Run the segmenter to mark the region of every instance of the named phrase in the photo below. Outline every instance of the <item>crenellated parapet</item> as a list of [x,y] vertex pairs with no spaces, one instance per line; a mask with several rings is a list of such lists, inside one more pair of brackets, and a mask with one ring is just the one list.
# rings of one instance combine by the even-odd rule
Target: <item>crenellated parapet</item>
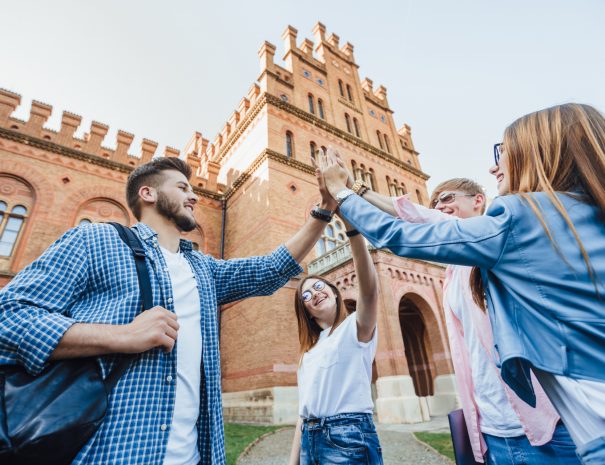
[[401,128],[398,131],[399,136],[403,145],[403,147],[415,153],[416,153],[413,142],[411,134],[411,127],[407,124],[403,124]]
[[[260,69],[261,74],[259,80],[263,92],[275,93],[284,87],[271,85],[267,79],[267,75],[296,91],[297,78],[295,74],[300,73],[300,67],[305,68],[303,72],[307,78],[311,74],[315,75],[314,80],[321,79],[325,82],[338,79],[338,74],[346,68],[345,77],[353,78],[353,82],[357,81],[357,71],[359,67],[355,60],[353,43],[346,42],[342,46],[340,37],[335,33],[327,33],[325,25],[319,22],[313,28],[314,41],[305,37],[298,46],[298,30],[291,25],[287,26],[282,35],[284,51],[284,66],[279,65],[275,60],[276,46],[266,40],[259,49]],[[385,86],[381,85],[374,89],[372,81],[367,78],[360,82],[363,97],[380,108],[391,113],[387,97],[387,90]],[[332,91],[333,96],[336,100],[340,96]]]
[[[216,171],[217,175],[220,167],[219,155],[225,147],[228,141],[233,139],[233,135],[237,133],[242,127],[245,121],[249,118],[251,110],[258,101],[261,95],[261,87],[255,82],[250,88],[246,97],[242,98],[236,110],[234,110],[222,128],[216,136],[211,144],[208,140],[204,139],[205,143],[200,155],[203,159],[208,161],[202,163],[202,172],[210,174]],[[216,178],[213,182],[216,187]],[[197,132],[192,138],[192,141],[196,136]]]
[[[245,131],[251,125],[258,114],[265,115],[261,110],[265,105],[272,107],[271,119],[275,116],[274,109],[290,114],[349,142],[396,164],[424,179],[426,175],[420,172],[419,164],[411,165],[405,155],[413,149],[409,132],[403,138],[397,131],[387,97],[387,88],[383,85],[374,86],[372,79],[360,80],[354,54],[354,46],[349,42],[341,43],[341,38],[335,33],[328,33],[324,25],[318,22],[313,29],[313,40],[305,38],[300,41],[297,29],[289,24],[281,35],[284,50],[283,60],[276,60],[277,46],[265,40],[258,49],[260,75],[249,91],[202,153],[201,171],[204,176],[212,176],[212,162],[216,163],[215,170],[226,169],[234,163],[249,164],[249,156],[243,152],[238,152],[238,147],[246,147],[240,138],[246,138]],[[269,135],[269,145],[276,148],[285,141],[286,128],[281,128],[284,141],[278,140],[274,132]],[[221,179],[231,179],[221,172]]]
[[208,147],[209,143],[208,139],[203,138],[201,132],[195,132],[185,147],[184,151],[187,163],[193,168],[193,175],[191,181],[191,185],[215,192],[218,190],[217,181],[219,165],[208,158]]
[[[103,160],[107,160],[107,165],[128,172],[137,166],[149,162],[156,156],[181,157],[180,151],[172,147],[165,147],[161,155],[157,154],[159,143],[143,137],[138,152],[130,153],[135,136],[128,132],[118,129],[113,149],[106,146],[109,126],[100,122],[92,121],[89,130],[80,138],[75,135],[82,122],[82,116],[66,111],[62,113],[59,131],[44,127],[54,111],[52,106],[38,101],[32,101],[29,117],[25,121],[11,116],[21,104],[21,95],[0,88],[0,129],[5,129],[16,141],[20,136],[29,143],[37,140],[45,149],[52,150],[55,146],[59,152],[67,155],[71,154],[98,164],[103,164]],[[185,154],[186,161],[193,169],[192,186],[216,192],[216,177],[212,179],[213,168],[209,169],[203,165],[203,154],[209,141],[198,136],[204,142],[193,151],[188,144]],[[235,116],[228,123],[231,127],[236,126],[239,116]],[[247,109],[250,105],[246,103],[242,108]],[[205,177],[210,173],[210,178]]]

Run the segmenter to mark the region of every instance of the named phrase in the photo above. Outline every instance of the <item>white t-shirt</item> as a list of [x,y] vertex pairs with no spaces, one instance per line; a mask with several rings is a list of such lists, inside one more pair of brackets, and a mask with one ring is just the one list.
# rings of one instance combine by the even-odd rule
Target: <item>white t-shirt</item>
[[328,337],[331,328],[323,330],[316,345],[304,355],[298,373],[299,415],[304,418],[321,418],[342,413],[373,413],[373,404],[371,394],[372,367],[377,345],[377,328],[375,330],[371,340],[366,343],[357,341],[357,332],[356,313],[352,312]]
[[464,341],[468,351],[474,390],[474,397],[480,414],[480,429],[484,433],[500,437],[514,437],[524,435],[525,433],[521,424],[507,397],[496,367],[480,339],[472,318],[467,312],[480,311],[473,302],[468,302],[470,295],[468,291],[470,271],[467,267],[454,266],[444,297],[455,315],[461,321],[464,332]]
[[593,440],[602,436],[605,431],[605,383],[591,380],[574,379],[569,377],[555,374],[532,368],[539,382],[567,428],[576,446],[580,447]]
[[199,414],[200,400],[201,370],[202,339],[201,334],[201,313],[199,296],[196,281],[189,264],[183,255],[179,253],[172,253],[162,248],[172,285],[174,308],[180,325],[175,349],[177,353],[177,366],[176,381],[171,375],[167,375],[165,382],[176,382],[176,393],[173,417],[164,461],[164,465],[197,465],[200,460],[200,456],[197,444],[198,438],[197,422]]

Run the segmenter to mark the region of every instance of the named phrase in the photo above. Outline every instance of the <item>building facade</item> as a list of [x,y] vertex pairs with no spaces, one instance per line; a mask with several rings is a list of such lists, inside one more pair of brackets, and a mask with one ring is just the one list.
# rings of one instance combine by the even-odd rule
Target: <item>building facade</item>
[[[260,75],[212,142],[195,132],[182,153],[166,146],[163,156],[182,156],[195,171],[191,183],[200,199],[196,213],[199,227],[187,235],[203,253],[226,258],[265,254],[292,236],[308,217],[319,197],[310,155],[329,146],[336,148],[357,177],[365,180],[378,192],[394,196],[406,193],[417,202],[427,203],[426,180],[407,125],[396,129],[384,85],[374,89],[371,79],[360,80],[351,43],[340,46],[337,34],[326,35],[326,27],[318,22],[313,31],[314,41],[305,39],[297,46],[297,30],[288,25],[283,35],[285,53],[282,63],[275,62],[276,47],[267,41],[259,49]],[[22,121],[11,116],[20,103],[20,95],[0,89],[0,287],[67,230],[83,222],[116,221],[129,225],[135,221],[125,204],[124,183],[131,170],[155,156],[158,144],[145,138],[137,155],[130,150],[134,135],[119,130],[113,149],[104,145],[108,127],[95,121],[82,139],[73,136],[82,118],[64,111],[59,132],[44,127],[53,107],[34,100],[28,121]],[[442,305],[442,265],[397,257],[383,250],[371,250],[380,280],[379,344],[374,369],[377,421],[388,423],[425,421],[432,415],[448,413],[457,403]],[[298,337],[293,302],[295,288],[304,275],[292,280],[272,297],[253,298],[220,308],[222,378],[226,421],[294,423],[297,413],[296,374],[298,363]],[[354,310],[357,293],[356,277],[342,223],[335,219],[303,266],[308,273],[320,274],[338,284],[349,309]]]

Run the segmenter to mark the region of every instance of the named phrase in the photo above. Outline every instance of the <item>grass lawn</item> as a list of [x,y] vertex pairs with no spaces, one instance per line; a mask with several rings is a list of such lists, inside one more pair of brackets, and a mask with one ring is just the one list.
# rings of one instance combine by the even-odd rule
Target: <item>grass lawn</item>
[[241,424],[226,423],[224,426],[225,432],[225,440],[227,465],[235,465],[237,459],[247,446],[260,436],[268,432],[276,430],[283,426],[264,426]]
[[416,438],[432,447],[440,453],[445,456],[449,458],[453,461],[455,460],[453,451],[453,447],[450,433],[441,433],[419,432],[415,432],[414,434]]

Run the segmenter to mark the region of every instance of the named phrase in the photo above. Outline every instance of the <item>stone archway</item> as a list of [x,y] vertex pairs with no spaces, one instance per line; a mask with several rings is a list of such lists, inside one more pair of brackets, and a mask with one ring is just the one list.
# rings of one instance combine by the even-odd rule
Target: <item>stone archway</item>
[[351,299],[344,299],[344,302],[343,302],[348,315],[349,315],[355,311],[356,309],[356,301]]
[[445,343],[446,337],[443,333],[434,310],[425,298],[418,294],[411,292],[403,295],[399,302],[398,313],[405,354],[415,393],[430,415],[443,415],[458,407],[458,403],[454,377],[451,371],[443,359],[446,352]]
[[404,345],[405,353],[409,370],[414,386],[415,392],[418,397],[425,397],[434,395],[434,368],[431,363],[432,357],[432,350],[426,329],[426,325],[418,306],[410,299],[405,297],[400,301],[399,308],[399,318]]

